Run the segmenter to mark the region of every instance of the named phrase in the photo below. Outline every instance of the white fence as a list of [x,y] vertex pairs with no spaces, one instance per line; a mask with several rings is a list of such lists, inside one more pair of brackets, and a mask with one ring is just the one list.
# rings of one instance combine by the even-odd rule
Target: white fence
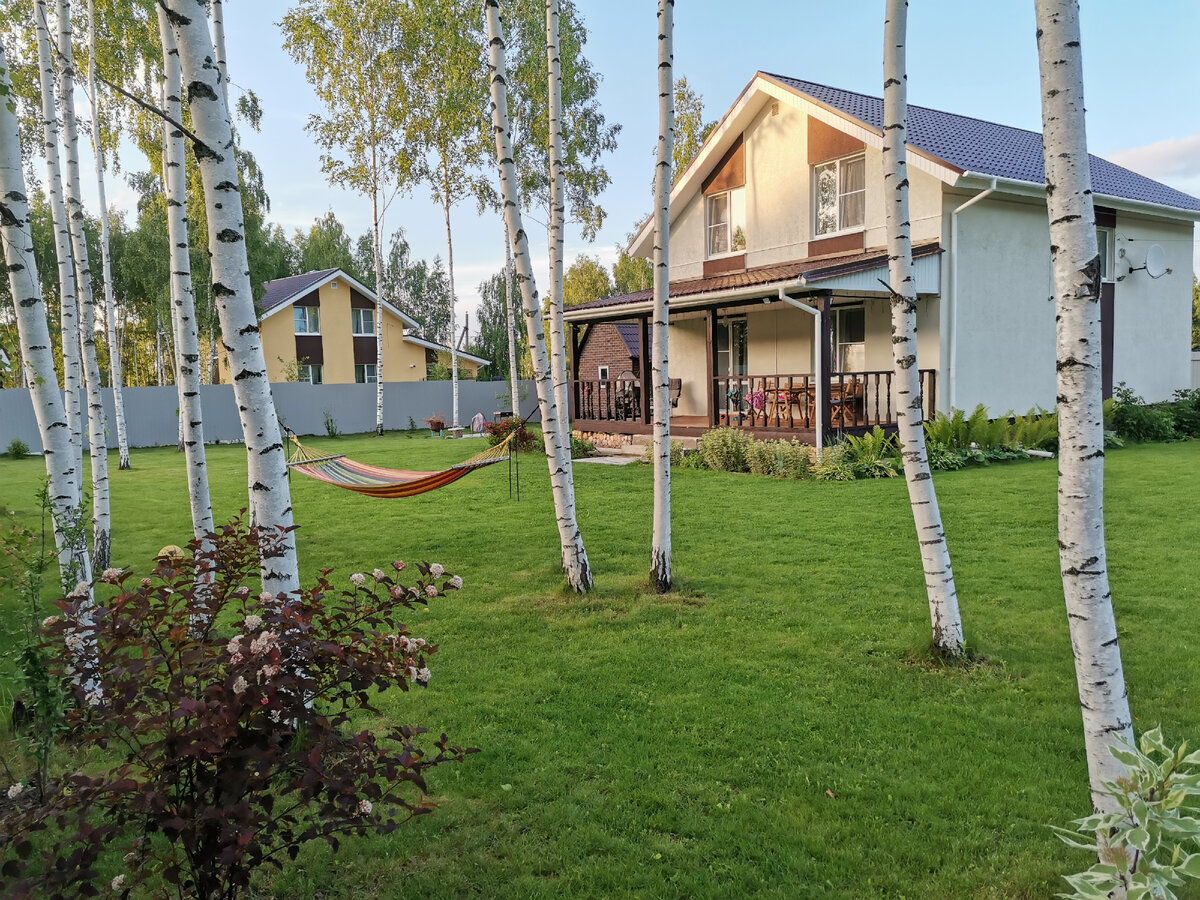
[[[285,424],[299,434],[325,434],[328,414],[341,434],[373,432],[376,421],[376,385],[357,384],[315,385],[295,383],[279,383],[271,385],[278,413]],[[178,395],[174,386],[129,388],[123,390],[129,445],[136,447],[175,445],[178,439]],[[452,385],[448,380],[384,384],[384,429],[399,430],[422,426],[425,418],[437,416],[449,423],[452,410]],[[0,389],[0,453],[17,437],[37,453],[43,448],[27,388]],[[238,442],[243,436],[231,385],[203,385],[200,390],[206,442]],[[460,418],[465,426],[478,411],[490,420],[495,411],[510,410],[508,382],[460,381]],[[520,382],[522,415],[537,408],[533,381]],[[108,420],[108,447],[116,449],[111,391],[103,390]]]

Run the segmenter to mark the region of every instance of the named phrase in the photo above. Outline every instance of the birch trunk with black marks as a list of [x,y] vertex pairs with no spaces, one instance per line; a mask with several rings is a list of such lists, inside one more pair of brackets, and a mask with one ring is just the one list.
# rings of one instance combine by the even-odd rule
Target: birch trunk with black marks
[[73,483],[79,493],[75,500],[76,505],[82,501],[82,486],[83,410],[80,400],[82,374],[79,337],[78,310],[75,288],[74,262],[72,258],[60,155],[59,125],[56,107],[55,68],[46,0],[35,0],[34,19],[36,33],[44,155],[47,167],[47,193],[52,218],[59,285],[61,342],[63,362],[64,405],[69,437],[69,447],[74,475]]
[[1132,742],[1133,734],[1107,570],[1103,507],[1104,450],[1100,321],[1099,310],[1100,266],[1086,139],[1078,4],[1072,0],[1035,0],[1041,90],[1046,186],[1057,325],[1057,392],[1059,427],[1058,525],[1060,564],[1081,706],[1093,808],[1107,814],[1121,812],[1113,798],[1104,792],[1101,782],[1123,776],[1125,769],[1108,751],[1121,740]]
[[[569,449],[571,444],[569,393],[568,388],[563,296],[564,290],[565,204],[565,177],[563,169],[562,108],[562,87],[559,32],[560,12],[558,0],[546,0],[545,8],[547,40],[548,84],[549,168],[549,237],[548,244],[551,282],[548,301],[548,320],[551,362],[556,403],[559,411],[560,442]],[[573,496],[574,488],[572,476],[571,489]]]
[[232,110],[229,103],[227,54],[223,12],[223,0],[211,0],[213,43],[216,57],[215,61],[219,72],[222,95],[231,118],[232,118]]
[[453,248],[450,207],[450,191],[447,154],[443,154],[443,181],[442,200],[448,257],[447,265],[450,338],[452,393],[452,426],[456,428],[460,427],[460,402],[455,293]]
[[384,432],[383,349],[383,304],[382,255],[378,201],[378,179],[376,149],[372,146],[372,188],[371,192],[372,214],[372,242],[373,264],[377,298],[375,306],[376,378],[376,434],[382,436]]
[[[173,123],[182,123],[182,77],[178,53],[165,11],[158,6],[159,33],[163,48],[164,109],[169,120],[163,122],[164,174],[169,242],[172,324],[176,347],[176,378],[183,449],[187,465],[189,498],[194,538],[200,542],[202,553],[209,549],[207,536],[214,531],[205,447],[200,390],[201,354],[190,266],[187,208],[186,152],[183,132]],[[197,572],[197,607],[205,608],[209,577],[204,572]]]
[[123,399],[121,363],[118,348],[116,306],[113,291],[110,238],[110,223],[106,200],[104,155],[101,138],[95,70],[95,0],[88,0],[88,38],[89,46],[88,69],[89,99],[92,109],[91,136],[94,158],[101,232],[100,244],[104,295],[104,318],[109,360],[109,380],[112,393],[114,417],[117,436],[120,470],[130,469],[130,456]]
[[887,0],[884,31],[884,133],[883,160],[892,319],[892,341],[898,434],[904,470],[923,566],[932,625],[932,644],[936,653],[956,659],[964,653],[963,632],[951,562],[927,454],[923,423],[923,399],[917,362],[916,285],[912,255],[906,153],[907,109],[906,76],[906,34],[907,0]]
[[80,352],[86,395],[89,450],[91,469],[93,542],[92,561],[97,569],[107,569],[111,551],[111,525],[108,474],[106,417],[101,390],[101,377],[96,355],[95,324],[95,307],[82,201],[78,148],[79,144],[74,98],[74,70],[69,0],[57,0],[56,8],[58,19],[59,96],[63,118],[65,153],[65,196],[79,310],[79,330]]
[[559,416],[545,343],[542,314],[533,275],[527,237],[520,212],[508,114],[505,66],[505,48],[497,0],[484,0],[489,46],[489,73],[492,122],[500,176],[504,217],[513,247],[517,280],[520,288],[543,432],[562,553],[562,563],[570,588],[579,593],[587,592],[593,585],[589,563],[576,516],[572,486],[570,447],[560,440]]
[[30,394],[44,451],[55,540],[64,592],[71,592],[79,582],[91,582],[92,572],[83,520],[80,480],[82,473],[77,461],[61,395],[35,257],[28,201],[25,188],[14,99],[4,48],[0,42],[0,227],[9,287],[13,298],[22,360],[22,375]]
[[515,417],[521,418],[516,345],[516,331],[514,317],[514,297],[513,293],[514,275],[514,265],[512,257],[510,237],[505,229],[505,285],[504,290],[510,376],[511,409]]
[[262,530],[282,529],[286,534],[278,556],[261,559],[262,588],[273,595],[296,595],[299,582],[286,456],[267,372],[251,290],[244,231],[244,218],[230,118],[214,57],[204,0],[163,0],[180,59],[187,99],[196,137],[193,148],[201,172],[208,224],[212,290],[220,321],[223,345],[229,359],[233,387],[247,452],[250,524]]
[[653,254],[653,284],[654,304],[652,334],[654,496],[650,579],[659,594],[670,590],[672,583],[671,512],[671,457],[669,377],[668,357],[670,196],[674,145],[673,18],[674,0],[658,0],[658,80],[660,125],[655,172],[655,240]]

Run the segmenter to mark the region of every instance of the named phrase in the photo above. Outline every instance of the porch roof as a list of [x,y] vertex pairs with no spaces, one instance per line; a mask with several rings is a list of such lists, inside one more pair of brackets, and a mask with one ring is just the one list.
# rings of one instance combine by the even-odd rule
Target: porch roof
[[[707,277],[673,281],[668,288],[671,301],[687,298],[693,302],[672,305],[698,305],[712,296],[761,288],[761,293],[768,294],[780,287],[796,290],[806,288],[819,289],[820,282],[863,271],[886,267],[888,256],[885,246],[846,253],[822,255]],[[653,289],[648,289],[611,297],[606,297],[568,308],[564,313],[566,320],[585,321],[618,311],[622,308],[645,303],[653,299]],[[941,253],[939,240],[913,244],[914,259]]]

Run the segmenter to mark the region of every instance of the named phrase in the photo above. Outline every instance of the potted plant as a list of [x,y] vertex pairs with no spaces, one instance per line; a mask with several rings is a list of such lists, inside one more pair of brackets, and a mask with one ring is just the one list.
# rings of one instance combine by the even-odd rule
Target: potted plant
[[445,417],[441,414],[434,414],[424,419],[431,431],[431,436],[436,437],[441,437],[445,424]]

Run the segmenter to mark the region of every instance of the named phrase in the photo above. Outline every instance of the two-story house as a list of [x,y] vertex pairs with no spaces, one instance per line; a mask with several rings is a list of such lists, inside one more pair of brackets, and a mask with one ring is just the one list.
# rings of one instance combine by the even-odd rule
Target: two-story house
[[[316,384],[377,383],[376,305],[380,300],[373,291],[340,269],[334,268],[279,279],[265,283],[265,293],[258,305],[260,333],[270,381],[277,382],[292,380]],[[383,378],[385,382],[425,381],[429,370],[451,351],[449,347],[423,340],[410,333],[419,324],[391,303],[383,300]],[[459,372],[462,379],[476,379],[479,367],[489,362],[477,356],[459,352]],[[222,381],[230,380],[226,361],[222,359]]]
[[[882,99],[759,72],[720,121],[693,162],[679,175],[671,194],[669,355],[671,376],[683,382],[671,428],[683,435],[725,423],[812,439],[816,417],[824,413],[826,427],[853,429],[894,423],[882,146]],[[918,294],[918,355],[927,412],[984,405],[996,415],[1055,405],[1055,336],[1041,134],[910,105],[908,166],[912,231]],[[1200,218],[1200,200],[1093,156],[1091,169],[1103,270],[1101,308],[1105,390],[1122,381],[1151,401],[1189,385],[1191,265],[1194,222]],[[648,432],[650,416],[646,378],[632,386],[607,381],[575,365],[573,395],[576,427],[597,431]],[[574,348],[586,346],[588,329],[617,321],[635,326],[639,357],[647,360],[651,291],[601,299],[566,310]],[[652,219],[635,235],[628,252],[649,258],[653,249]]]

